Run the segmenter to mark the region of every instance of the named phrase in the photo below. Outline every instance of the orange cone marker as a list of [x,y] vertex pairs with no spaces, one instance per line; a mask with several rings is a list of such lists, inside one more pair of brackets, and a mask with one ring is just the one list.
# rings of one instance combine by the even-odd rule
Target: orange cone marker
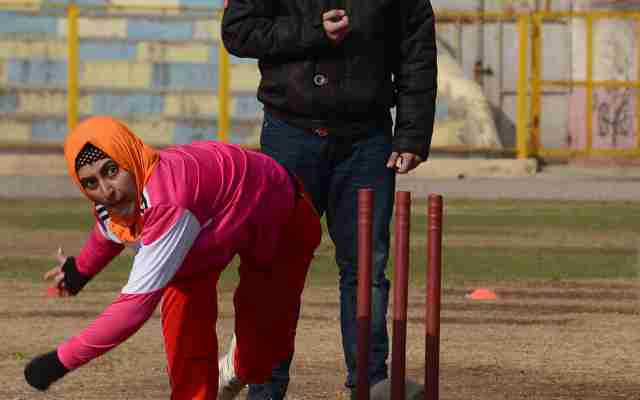
[[486,288],[479,288],[468,294],[465,297],[469,299],[476,300],[497,300],[497,295],[493,290]]

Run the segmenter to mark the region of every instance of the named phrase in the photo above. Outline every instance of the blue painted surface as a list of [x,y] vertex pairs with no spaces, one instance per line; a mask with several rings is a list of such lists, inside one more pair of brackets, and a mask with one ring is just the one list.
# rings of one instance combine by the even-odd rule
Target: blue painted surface
[[173,133],[173,144],[184,144],[199,140],[207,140],[216,139],[215,134],[217,131],[217,121],[211,121],[210,125],[205,125],[204,123],[196,124],[192,124],[185,122],[179,122],[177,123]]
[[138,94],[97,94],[93,96],[93,113],[100,114],[123,116],[133,114],[161,114],[164,109],[164,97],[160,95]]
[[37,142],[63,142],[67,132],[67,122],[62,119],[48,119],[46,120],[34,121],[32,124],[32,141]]
[[193,36],[193,23],[181,21],[168,21],[154,20],[150,18],[129,18],[127,24],[127,36],[131,39],[158,40],[190,40]]
[[103,5],[108,4],[111,2],[108,0],[66,0],[68,1],[64,1],[64,3],[73,3],[81,5]]
[[111,2],[108,0],[60,0],[53,3],[58,4],[75,4],[73,3],[80,5],[103,5],[108,4]]
[[153,65],[152,87],[157,88],[184,89],[204,89],[217,87],[217,66],[208,64],[180,63],[159,63]]
[[250,95],[238,95],[234,96],[235,102],[234,118],[240,120],[254,120],[262,118],[263,110],[263,105],[257,99],[255,94]]
[[211,46],[209,49],[209,62],[213,64],[218,64],[219,57],[218,54],[219,49],[217,45],[215,46]]
[[54,16],[36,16],[22,15],[17,13],[0,11],[0,33],[5,34],[15,33],[18,34],[42,34],[57,35],[58,23],[58,18]]
[[[162,41],[173,41],[187,44],[193,40],[194,20],[173,21],[135,16],[127,20],[127,39],[104,41],[93,39],[82,39],[80,43],[80,61],[120,61],[135,60],[137,55],[137,40]],[[210,46],[210,62],[201,64],[195,63],[154,63],[152,87],[160,89],[169,89],[174,94],[183,89],[198,89],[214,93],[218,84],[218,46]],[[6,64],[8,85],[25,85],[46,88],[67,88],[67,64],[65,60],[31,58],[27,59],[9,59]],[[165,106],[165,96],[146,94],[133,90],[127,94],[106,91],[92,95],[92,114],[106,114],[120,117],[149,115],[162,116]],[[0,12],[0,36],[7,38],[25,38],[29,35],[38,39],[58,37],[58,24],[60,16],[47,15],[30,16],[7,12]],[[191,121],[186,119],[177,123],[173,135],[174,143],[187,143],[196,140],[217,139],[217,121]],[[62,114],[45,119],[35,119],[31,125],[32,142],[62,142],[67,132],[66,115]],[[235,119],[240,120],[260,118],[262,107],[253,94],[238,96]],[[19,109],[20,98],[11,89],[0,94],[0,113],[11,115]],[[223,0],[180,0],[181,5],[214,8],[222,6]],[[231,64],[255,64],[256,60],[230,56]],[[108,4],[109,0],[76,0],[76,4]],[[241,138],[231,133],[229,139],[235,143],[242,143]],[[71,3],[71,0],[61,0],[61,3]]]
[[448,118],[449,116],[449,106],[447,101],[443,99],[439,99],[436,101],[435,118],[437,120],[444,120]]
[[215,8],[222,7],[223,3],[223,0],[180,0],[178,4],[186,6],[205,7],[210,7]]
[[23,59],[19,60],[10,60],[8,64],[8,82],[26,85],[43,85],[55,87],[66,87],[67,77],[67,67],[66,62],[41,59]]
[[[241,58],[230,54],[230,58],[229,59],[231,64],[257,64],[257,60],[252,58]],[[210,47],[209,52],[209,61],[213,64],[218,64],[219,54],[219,47],[216,45]]]
[[99,60],[135,60],[136,54],[136,45],[125,42],[109,41],[82,40],[80,43],[79,48],[80,59],[84,61]]
[[18,105],[18,98],[16,93],[6,92],[0,92],[0,113],[12,113],[17,111]]

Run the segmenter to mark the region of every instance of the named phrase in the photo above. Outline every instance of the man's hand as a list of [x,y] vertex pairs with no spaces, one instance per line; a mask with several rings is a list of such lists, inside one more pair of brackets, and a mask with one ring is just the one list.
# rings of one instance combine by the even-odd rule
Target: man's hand
[[324,30],[329,39],[336,45],[341,43],[349,32],[349,19],[344,9],[334,9],[324,13],[322,16]]
[[388,160],[387,164],[387,168],[394,168],[398,174],[405,174],[417,167],[423,160],[416,154],[404,152],[405,153],[392,152]]

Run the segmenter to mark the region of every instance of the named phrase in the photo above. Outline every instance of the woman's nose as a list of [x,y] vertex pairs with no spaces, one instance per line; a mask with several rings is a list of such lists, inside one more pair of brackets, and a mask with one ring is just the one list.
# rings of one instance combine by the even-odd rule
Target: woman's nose
[[108,199],[112,197],[114,193],[114,189],[113,186],[103,181],[102,183],[101,181],[101,190],[105,198]]

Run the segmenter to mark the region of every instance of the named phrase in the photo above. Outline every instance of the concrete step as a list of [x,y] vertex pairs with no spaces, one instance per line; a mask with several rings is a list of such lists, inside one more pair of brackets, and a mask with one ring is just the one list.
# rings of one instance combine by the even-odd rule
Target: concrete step
[[[460,178],[471,177],[517,177],[534,175],[538,167],[535,159],[520,160],[516,159],[469,159],[447,158],[433,158],[422,164],[411,173],[414,177],[437,178],[456,177]],[[62,155],[58,154],[0,154],[0,176],[67,176],[67,171],[65,161]]]
[[433,158],[418,166],[415,170],[409,174],[416,178],[459,178],[482,177],[492,178],[497,177],[522,177],[536,175],[538,168],[538,164],[536,159],[470,159],[448,158]]

